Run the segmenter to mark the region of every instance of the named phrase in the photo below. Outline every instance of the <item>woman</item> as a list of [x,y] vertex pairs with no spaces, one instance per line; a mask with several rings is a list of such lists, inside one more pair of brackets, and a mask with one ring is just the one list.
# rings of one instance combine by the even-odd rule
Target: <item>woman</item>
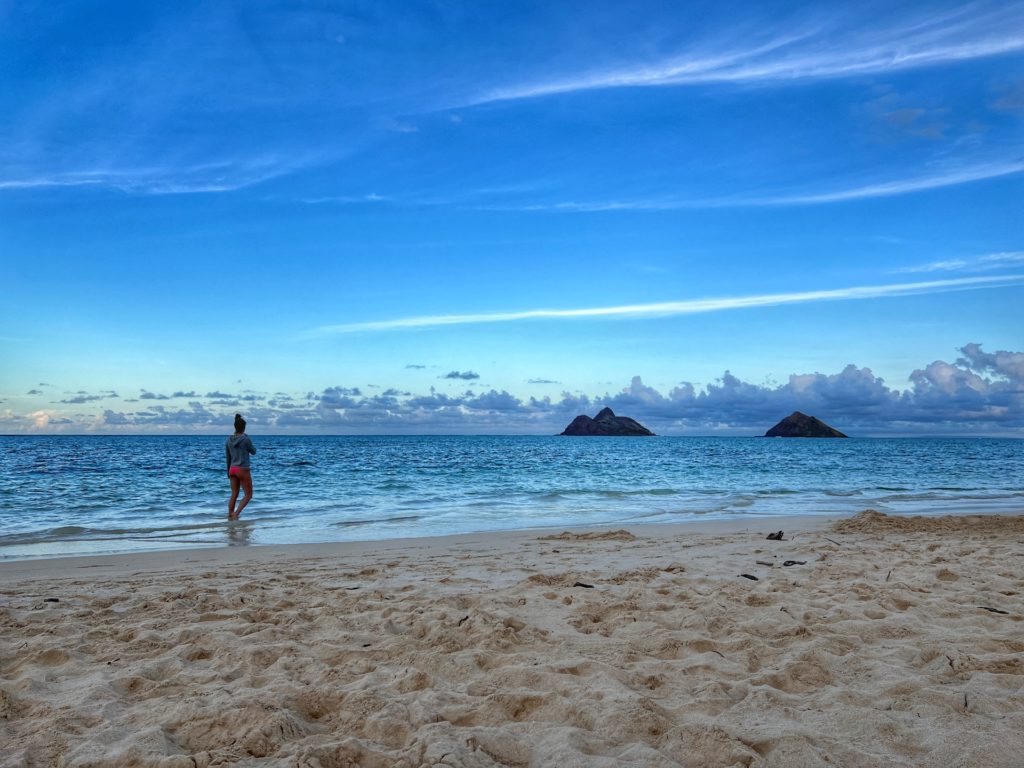
[[[257,453],[250,438],[245,434],[246,422],[240,414],[236,414],[234,420],[235,433],[226,440],[226,455],[228,476],[231,486],[228,520],[238,520],[242,511],[252,498],[252,480],[250,466],[250,455]],[[235,505],[241,488],[246,493],[236,509]]]

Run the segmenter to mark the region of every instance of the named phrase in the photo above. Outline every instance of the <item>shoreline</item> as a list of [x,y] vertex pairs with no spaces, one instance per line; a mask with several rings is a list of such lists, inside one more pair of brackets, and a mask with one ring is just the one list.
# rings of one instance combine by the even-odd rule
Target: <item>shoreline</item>
[[[718,518],[696,518],[674,522],[641,523],[624,521],[595,523],[590,525],[547,525],[528,528],[494,529],[457,533],[319,542],[261,544],[257,543],[194,545],[97,553],[14,556],[0,558],[0,582],[10,573],[18,573],[23,565],[26,573],[42,570],[59,570],[65,567],[116,569],[121,561],[128,563],[140,558],[164,570],[175,567],[174,559],[185,562],[222,560],[233,563],[252,558],[258,562],[297,555],[305,550],[313,557],[343,555],[348,550],[359,555],[378,547],[393,549],[422,544],[434,548],[443,548],[446,542],[456,543],[478,541],[489,545],[488,539],[502,540],[543,535],[555,531],[589,532],[618,528],[636,529],[646,534],[673,535],[684,532],[699,534],[725,534],[751,529],[759,525],[767,530],[802,528],[806,530],[816,530],[868,510],[859,510],[848,515],[837,515],[833,513],[780,515],[769,514]],[[952,511],[901,513],[884,513],[899,518],[925,517],[1004,516],[1024,515],[1024,508],[1007,508],[979,512],[971,509]],[[37,562],[37,570],[27,566]]]
[[358,555],[409,548],[441,551],[448,547],[478,544],[486,546],[514,543],[565,531],[584,533],[626,528],[641,531],[644,536],[671,536],[683,533],[704,534],[725,534],[750,530],[758,523],[768,531],[789,528],[817,529],[846,517],[825,514],[747,517],[728,519],[698,519],[669,523],[600,523],[592,525],[556,525],[435,535],[288,544],[264,544],[185,546],[173,548],[76,555],[40,555],[0,560],[0,584],[10,575],[32,575],[42,572],[60,572],[87,568],[113,572],[141,567],[143,561],[155,570],[172,570],[184,563],[205,562],[222,562],[234,564],[247,561],[264,562],[305,555],[316,558]]
[[[899,517],[869,511],[844,519],[797,517],[589,529],[499,532],[418,539],[195,550],[0,563],[0,764],[118,765],[163,768],[244,765],[490,768],[501,765],[798,768],[831,764],[859,767],[945,765],[1012,768],[1024,751],[1024,642],[1020,641],[1024,609],[1024,514]],[[785,532],[781,542],[765,539],[768,530]]]

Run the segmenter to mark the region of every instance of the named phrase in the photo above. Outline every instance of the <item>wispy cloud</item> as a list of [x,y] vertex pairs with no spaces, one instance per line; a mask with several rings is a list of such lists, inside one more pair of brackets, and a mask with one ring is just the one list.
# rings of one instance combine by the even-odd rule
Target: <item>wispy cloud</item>
[[984,271],[1016,266],[1024,263],[1024,251],[1014,251],[996,253],[970,258],[950,259],[930,262],[925,264],[908,266],[893,270],[896,273],[925,273],[943,271],[957,271],[961,270],[978,271]]
[[271,155],[233,160],[226,159],[191,165],[160,167],[112,168],[85,170],[49,175],[0,178],[0,190],[12,190],[57,187],[80,187],[84,186],[105,187],[128,193],[154,195],[228,192],[252,186],[289,173],[302,167],[306,161],[301,158],[280,159]]
[[800,195],[784,195],[747,200],[746,204],[767,206],[778,205],[800,205],[826,203],[869,198],[893,196],[931,189],[951,186],[1015,174],[1024,171],[1024,160],[1015,160],[1010,162],[979,165],[916,178],[896,180],[829,192]]
[[84,177],[80,178],[70,177],[28,177],[20,178],[0,179],[0,189],[29,189],[53,187],[72,187],[104,184],[104,179],[98,178]]
[[976,277],[874,286],[861,286],[837,289],[778,294],[702,299],[608,307],[573,309],[540,309],[524,311],[424,316],[325,326],[310,331],[306,337],[363,332],[411,329],[457,325],[469,325],[539,319],[565,320],[591,318],[620,319],[658,317],[698,314],[730,310],[829,301],[853,300],[933,293],[1016,284],[1024,281],[1024,274],[983,277]]
[[1024,50],[1024,37],[1020,33],[1024,12],[1018,4],[984,7],[972,4],[945,14],[933,14],[879,30],[875,24],[844,29],[823,25],[772,36],[753,45],[747,40],[730,44],[721,40],[689,46],[686,54],[665,56],[659,59],[569,73],[562,76],[516,84],[484,92],[466,106],[604,88],[691,85],[720,82],[747,83],[790,81],[868,75],[999,55]]
[[755,197],[729,197],[684,199],[664,198],[650,198],[597,201],[571,201],[517,205],[516,204],[479,206],[483,210],[574,212],[647,211],[690,210],[726,208],[805,206],[896,196],[1008,176],[1024,172],[1024,159],[1005,162],[991,162],[953,169],[944,169],[929,175],[892,180],[828,191],[804,193],[785,193]]
[[[862,184],[854,184],[838,189],[806,192],[786,191],[758,196],[727,195],[718,197],[698,198],[661,197],[653,196],[599,200],[568,200],[548,202],[499,202],[502,195],[521,196],[529,192],[534,199],[543,191],[540,184],[522,184],[496,188],[482,188],[443,196],[422,194],[388,195],[375,194],[331,196],[302,198],[301,202],[308,204],[362,205],[383,203],[405,208],[452,207],[474,211],[580,213],[627,211],[663,211],[822,205],[867,199],[891,197],[1005,177],[1024,172],[1024,158],[1002,161],[989,160],[963,164],[957,167],[936,167],[928,174]],[[498,200],[484,203],[480,199]]]
[[386,197],[373,193],[359,195],[349,195],[323,196],[302,198],[301,202],[311,205],[334,204],[341,205],[362,204],[386,202],[392,202],[393,198]]

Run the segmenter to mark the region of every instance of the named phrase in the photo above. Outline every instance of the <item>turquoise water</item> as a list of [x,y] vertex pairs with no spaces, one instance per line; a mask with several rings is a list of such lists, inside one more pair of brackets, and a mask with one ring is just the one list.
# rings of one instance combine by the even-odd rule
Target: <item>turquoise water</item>
[[241,544],[255,545],[391,538],[503,529],[597,524],[619,526],[703,519],[800,514],[850,514],[870,507],[894,514],[1024,510],[1024,441],[989,439],[893,439],[789,440],[754,438],[703,438],[427,437],[254,437],[259,453],[253,458],[254,498],[238,525],[225,521],[228,490],[221,437],[0,437],[0,558],[27,557]]

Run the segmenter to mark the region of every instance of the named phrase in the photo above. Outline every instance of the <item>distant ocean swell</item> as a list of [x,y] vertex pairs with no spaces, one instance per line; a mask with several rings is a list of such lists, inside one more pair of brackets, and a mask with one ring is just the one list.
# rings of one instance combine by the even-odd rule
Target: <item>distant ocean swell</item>
[[0,558],[64,555],[177,547],[291,543],[433,535],[472,531],[579,525],[619,525],[788,514],[849,514],[871,506],[894,514],[978,511],[1024,511],[1024,441],[947,439],[767,440],[752,438],[683,438],[615,439],[497,437],[256,437],[255,498],[239,524],[225,521],[227,494],[220,437],[0,437]]

